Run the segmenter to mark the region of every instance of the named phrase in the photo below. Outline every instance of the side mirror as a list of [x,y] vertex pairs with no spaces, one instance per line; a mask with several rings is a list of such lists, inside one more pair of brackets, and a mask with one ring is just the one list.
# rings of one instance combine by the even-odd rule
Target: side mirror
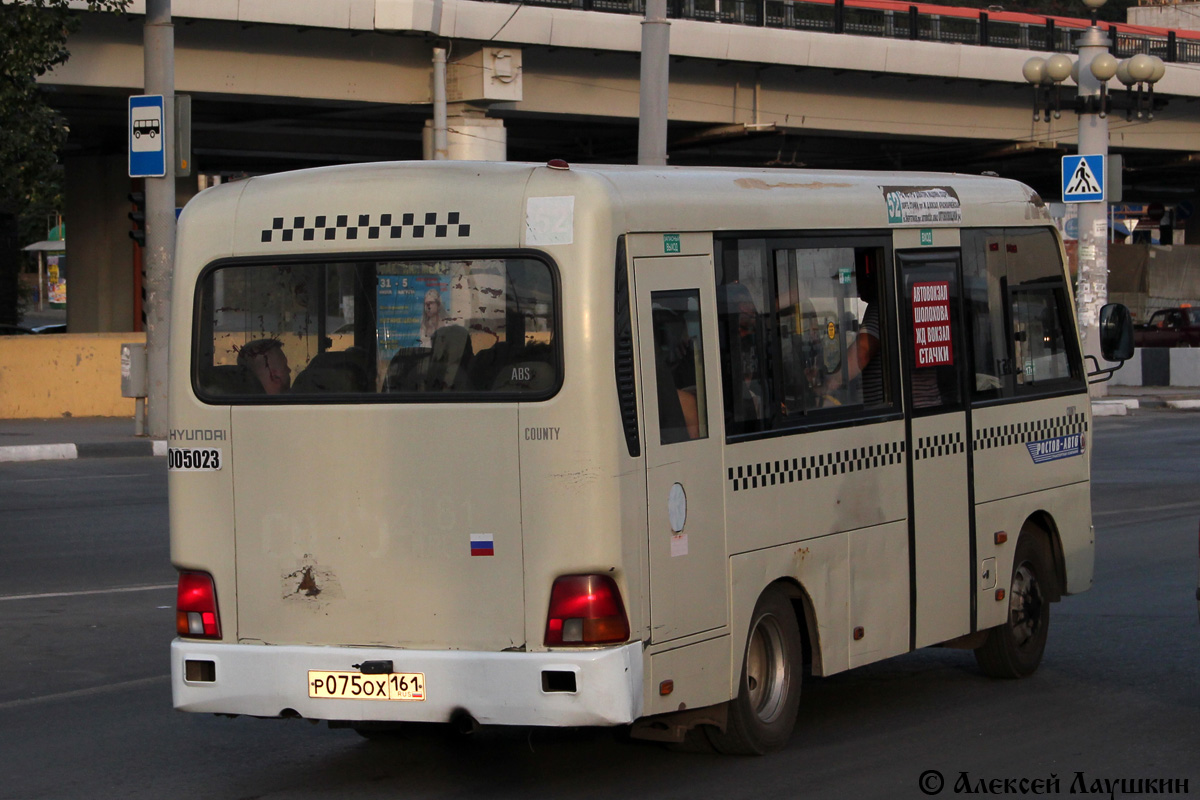
[[1106,361],[1125,361],[1133,357],[1134,351],[1134,339],[1131,315],[1126,306],[1118,303],[1109,303],[1101,308],[1099,316],[1099,332],[1101,353]]

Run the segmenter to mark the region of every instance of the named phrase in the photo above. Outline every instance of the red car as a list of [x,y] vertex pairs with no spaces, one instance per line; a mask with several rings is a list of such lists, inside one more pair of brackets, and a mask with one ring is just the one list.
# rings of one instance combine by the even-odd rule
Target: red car
[[1174,308],[1162,309],[1153,313],[1147,323],[1136,325],[1134,331],[1135,347],[1200,347],[1200,311],[1186,306]]

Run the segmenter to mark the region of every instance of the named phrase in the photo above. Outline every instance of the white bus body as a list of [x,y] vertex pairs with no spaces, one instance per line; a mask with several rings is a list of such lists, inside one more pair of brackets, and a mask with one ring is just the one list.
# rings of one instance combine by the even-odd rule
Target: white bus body
[[364,723],[464,719],[504,725],[634,725],[635,734],[670,739],[701,723],[721,750],[761,753],[785,742],[796,714],[803,660],[823,676],[942,642],[974,649],[986,672],[1017,677],[1036,669],[1045,641],[1049,602],[1091,586],[1093,563],[1087,444],[1091,416],[1061,242],[1038,196],[1014,181],[962,175],[422,162],[328,168],[256,178],[207,190],[187,205],[179,224],[170,357],[170,516],[172,561],[181,573],[178,637],[172,645],[173,704],[181,710]]

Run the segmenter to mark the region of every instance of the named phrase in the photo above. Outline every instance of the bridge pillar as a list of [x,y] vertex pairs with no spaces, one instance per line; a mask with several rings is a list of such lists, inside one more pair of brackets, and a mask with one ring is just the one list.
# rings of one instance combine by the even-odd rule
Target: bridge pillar
[[131,189],[126,155],[90,155],[65,158],[65,216],[68,225],[67,282],[67,325],[71,333],[125,332],[134,330],[133,307],[133,241],[127,236],[132,224],[126,215],[131,207],[127,195]]
[[[447,117],[447,160],[507,161],[507,133],[502,120],[483,116],[479,114],[461,114]],[[427,120],[423,132],[423,150],[425,159],[433,159],[434,120]]]

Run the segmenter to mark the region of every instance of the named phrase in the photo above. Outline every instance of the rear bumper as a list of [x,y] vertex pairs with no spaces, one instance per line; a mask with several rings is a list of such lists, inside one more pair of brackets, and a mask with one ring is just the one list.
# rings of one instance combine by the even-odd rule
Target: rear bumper
[[[458,710],[465,710],[481,724],[560,726],[618,725],[630,723],[643,713],[643,655],[641,642],[606,649],[543,653],[438,651],[348,647],[284,646],[208,643],[177,639],[170,645],[173,706],[184,711],[278,717],[287,709],[307,718],[323,720],[445,722]],[[308,670],[354,671],[352,665],[377,660],[391,660],[395,672],[419,672],[425,675],[427,699],[419,702],[309,698],[307,679]],[[543,672],[574,674],[574,691],[544,691]],[[185,661],[212,661],[215,680],[187,681]],[[564,676],[556,675],[550,686],[562,689]]]

